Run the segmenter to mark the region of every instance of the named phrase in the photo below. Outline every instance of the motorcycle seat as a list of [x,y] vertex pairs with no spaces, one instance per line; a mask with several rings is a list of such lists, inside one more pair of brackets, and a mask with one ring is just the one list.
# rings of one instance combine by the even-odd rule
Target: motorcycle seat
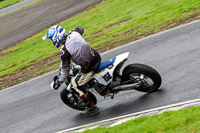
[[115,57],[108,59],[100,63],[99,67],[97,69],[96,73],[98,73],[102,71],[103,70],[108,67],[115,62],[116,56]]

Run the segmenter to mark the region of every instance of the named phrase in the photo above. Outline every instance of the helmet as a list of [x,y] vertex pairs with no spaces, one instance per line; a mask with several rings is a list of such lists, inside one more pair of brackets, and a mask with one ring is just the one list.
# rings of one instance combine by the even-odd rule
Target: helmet
[[63,29],[60,25],[57,25],[53,26],[49,29],[44,37],[41,38],[44,40],[46,40],[48,38],[54,43],[52,44],[58,48],[59,47],[61,42],[63,38],[66,34],[66,32],[64,28]]

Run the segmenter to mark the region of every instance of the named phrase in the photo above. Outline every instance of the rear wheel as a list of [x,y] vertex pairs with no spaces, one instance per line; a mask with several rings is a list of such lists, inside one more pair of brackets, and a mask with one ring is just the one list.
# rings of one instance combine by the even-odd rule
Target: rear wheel
[[[78,95],[74,92],[69,91],[65,88],[61,91],[60,95],[61,99],[65,104],[71,108],[78,110],[82,110],[81,111],[85,109],[87,107],[83,106],[78,106]],[[96,105],[97,101],[97,100],[94,94],[89,91],[88,90],[88,94],[91,98],[92,100]]]
[[160,75],[156,70],[149,66],[142,64],[131,64],[127,66],[126,66],[122,73],[122,82],[125,84],[140,83],[140,85],[139,87],[134,90],[136,90],[144,92],[152,92],[158,90],[159,86],[160,87],[162,80]]

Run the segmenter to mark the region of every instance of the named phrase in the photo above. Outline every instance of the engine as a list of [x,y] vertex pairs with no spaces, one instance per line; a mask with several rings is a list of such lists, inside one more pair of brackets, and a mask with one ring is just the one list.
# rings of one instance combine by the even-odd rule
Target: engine
[[107,93],[107,88],[104,86],[98,83],[96,80],[93,80],[88,83],[89,87],[90,89],[91,87],[91,91],[92,91],[101,95],[101,96],[105,96]]

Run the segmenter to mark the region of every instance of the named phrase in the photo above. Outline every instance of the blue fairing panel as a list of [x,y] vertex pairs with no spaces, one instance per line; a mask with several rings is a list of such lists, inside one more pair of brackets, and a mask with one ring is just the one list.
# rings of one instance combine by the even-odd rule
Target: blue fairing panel
[[102,61],[98,68],[96,72],[98,73],[102,71],[104,69],[108,67],[115,62],[116,56],[112,58],[104,61],[103,63]]

